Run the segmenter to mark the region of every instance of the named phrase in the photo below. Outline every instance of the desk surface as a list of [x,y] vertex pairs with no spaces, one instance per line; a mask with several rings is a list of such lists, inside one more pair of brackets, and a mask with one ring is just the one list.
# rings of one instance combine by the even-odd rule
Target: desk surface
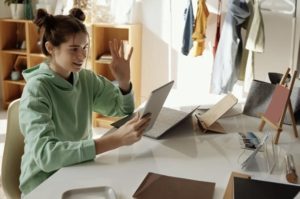
[[[283,158],[279,158],[276,167],[271,175],[259,166],[251,170],[240,170],[241,157],[246,155],[240,147],[237,131],[244,132],[252,130],[256,132],[259,124],[258,119],[241,115],[237,116],[219,120],[226,128],[230,128],[232,132],[225,134],[211,134],[213,133],[202,134],[193,130],[191,118],[186,119],[172,129],[159,140],[143,137],[141,141],[131,146],[124,147],[99,155],[92,161],[68,167],[62,168],[25,197],[26,199],[41,198],[60,198],[65,191],[76,188],[103,186],[109,186],[113,188],[117,194],[119,199],[123,199],[132,198],[133,194],[149,171],[152,172],[173,176],[203,181],[216,182],[214,198],[222,198],[226,188],[229,177],[232,171],[247,173],[251,175],[255,178],[286,182],[284,175],[284,162]],[[278,146],[279,157],[282,152]],[[286,133],[293,135],[292,131]],[[300,167],[297,170],[299,176]],[[299,139],[294,138],[298,143]]]

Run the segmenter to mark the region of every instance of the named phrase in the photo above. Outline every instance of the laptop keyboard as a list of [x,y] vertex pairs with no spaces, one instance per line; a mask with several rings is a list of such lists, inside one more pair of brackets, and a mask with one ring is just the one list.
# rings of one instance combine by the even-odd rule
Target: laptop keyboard
[[[158,116],[152,128],[146,132],[145,133],[144,135],[153,138],[157,138],[159,137],[168,130],[175,125],[188,116],[191,112],[185,112],[165,107],[163,107]],[[121,127],[123,125],[128,121],[134,117],[136,113],[127,116],[111,124],[113,126],[117,128]]]
[[174,126],[188,116],[190,113],[177,110],[164,107],[163,107],[155,123],[151,129],[143,134],[146,136],[153,138],[158,138],[164,133],[172,127]]

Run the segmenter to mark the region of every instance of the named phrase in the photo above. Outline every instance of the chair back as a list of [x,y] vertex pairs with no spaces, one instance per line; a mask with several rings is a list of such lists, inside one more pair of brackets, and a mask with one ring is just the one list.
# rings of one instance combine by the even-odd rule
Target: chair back
[[14,199],[21,198],[21,193],[19,189],[19,178],[21,171],[20,167],[21,163],[21,159],[24,152],[24,138],[20,131],[19,122],[19,99],[11,102],[8,108],[7,115],[7,126],[5,142],[3,154],[2,165],[1,176],[2,174],[2,184],[5,195],[8,199]]

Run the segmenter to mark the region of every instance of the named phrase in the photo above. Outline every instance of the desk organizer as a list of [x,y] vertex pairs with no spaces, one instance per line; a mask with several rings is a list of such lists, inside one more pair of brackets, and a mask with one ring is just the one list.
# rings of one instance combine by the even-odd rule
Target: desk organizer
[[[272,141],[272,137],[271,133],[266,133],[261,136],[257,136],[258,134],[252,133],[258,137],[256,138],[250,138],[244,137],[239,134],[240,138],[239,140],[242,151],[242,153],[239,158],[239,161],[242,169],[251,171],[266,172],[270,174],[271,174],[276,165],[277,160],[277,156],[275,150],[274,144]],[[254,140],[250,139],[255,139],[255,142]]]

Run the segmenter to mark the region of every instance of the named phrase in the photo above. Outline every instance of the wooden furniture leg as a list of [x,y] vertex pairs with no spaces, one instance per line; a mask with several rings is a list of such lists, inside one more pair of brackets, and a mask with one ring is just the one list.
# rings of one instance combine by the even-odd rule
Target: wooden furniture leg
[[274,143],[275,144],[277,145],[278,143],[280,134],[282,130],[281,128],[278,128],[277,131]]
[[295,137],[296,137],[297,139],[298,135],[296,124],[295,118],[293,112],[291,101],[289,100],[288,104],[288,108],[292,122],[292,125]]
[[266,122],[264,121],[266,120],[261,120],[260,126],[259,127],[259,131],[262,131]]

